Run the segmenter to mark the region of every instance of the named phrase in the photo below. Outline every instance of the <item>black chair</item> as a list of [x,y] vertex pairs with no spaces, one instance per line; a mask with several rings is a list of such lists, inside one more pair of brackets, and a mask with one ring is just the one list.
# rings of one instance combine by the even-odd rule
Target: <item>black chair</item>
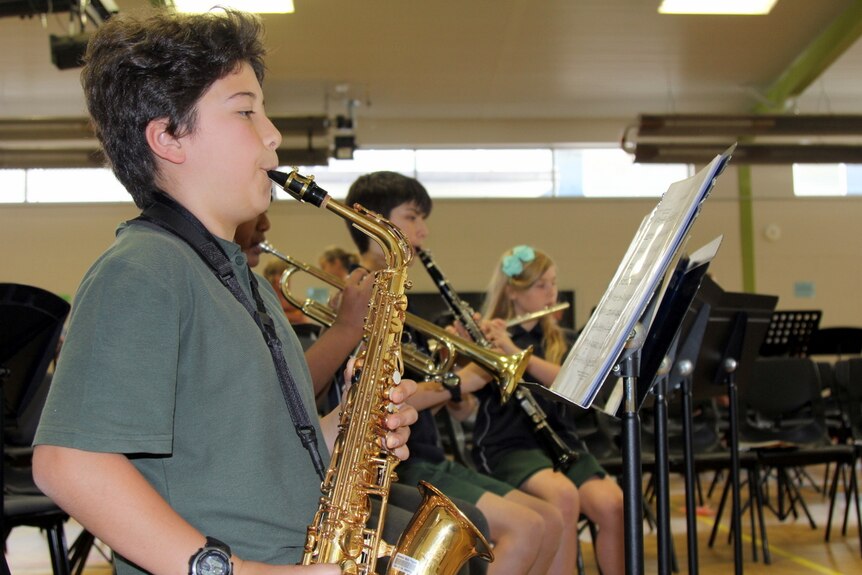
[[[856,458],[862,457],[862,356],[836,362],[833,369],[835,386],[834,391],[843,410],[849,436],[849,441],[853,447]],[[862,550],[862,514],[860,508],[858,485],[855,469],[851,468],[848,474],[842,476],[845,493],[852,492],[854,505],[856,510],[857,522],[859,526],[860,550]],[[845,509],[842,528],[842,535],[846,535],[847,525],[851,501],[849,497]],[[837,471],[833,477],[833,486],[837,486],[838,476]],[[826,538],[828,542],[830,533],[831,525],[827,526]],[[830,505],[830,525],[833,508]]]
[[816,526],[798,486],[798,479],[805,479],[804,468],[811,465],[832,463],[836,466],[835,477],[830,494],[830,507],[834,506],[837,489],[837,477],[848,469],[852,470],[857,458],[851,445],[832,445],[827,429],[824,404],[821,392],[820,370],[811,358],[760,358],[755,361],[752,377],[740,390],[740,441],[748,444],[755,451],[763,469],[761,481],[765,488],[769,485],[768,480],[773,474],[776,478],[777,493],[775,506],[771,508],[782,521],[790,514],[798,516],[797,507],[804,512],[812,528]]
[[[46,372],[55,354],[63,323],[70,309],[69,304],[50,292],[35,287],[16,284],[0,284],[0,381],[2,385],[0,413],[2,417],[0,428],[0,459],[2,463],[0,481],[3,485],[2,520],[0,527],[4,542],[13,528],[21,526],[36,527],[47,531],[50,556],[54,575],[68,575],[71,571],[65,537],[64,525],[68,517],[51,499],[40,493],[33,483],[26,454],[47,393]],[[17,458],[10,460],[6,455],[6,447],[11,444]],[[2,567],[9,573],[4,554]]]

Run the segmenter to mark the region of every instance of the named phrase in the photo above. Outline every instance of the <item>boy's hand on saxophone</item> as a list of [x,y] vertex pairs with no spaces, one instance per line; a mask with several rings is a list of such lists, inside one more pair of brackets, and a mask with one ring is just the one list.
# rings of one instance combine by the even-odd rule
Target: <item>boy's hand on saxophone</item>
[[407,444],[410,432],[409,426],[416,422],[418,418],[418,413],[415,408],[407,403],[407,399],[416,392],[417,384],[413,379],[402,379],[398,385],[390,389],[389,396],[392,412],[386,419],[386,427],[390,430],[386,437],[386,446],[401,460],[406,460],[409,456],[409,450]]

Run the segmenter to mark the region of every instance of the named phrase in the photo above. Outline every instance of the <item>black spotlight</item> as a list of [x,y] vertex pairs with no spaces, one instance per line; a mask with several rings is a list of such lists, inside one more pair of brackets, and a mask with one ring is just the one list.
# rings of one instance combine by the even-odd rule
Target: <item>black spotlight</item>
[[50,46],[52,63],[60,70],[82,67],[90,33],[82,33],[80,34],[65,36],[50,35]]

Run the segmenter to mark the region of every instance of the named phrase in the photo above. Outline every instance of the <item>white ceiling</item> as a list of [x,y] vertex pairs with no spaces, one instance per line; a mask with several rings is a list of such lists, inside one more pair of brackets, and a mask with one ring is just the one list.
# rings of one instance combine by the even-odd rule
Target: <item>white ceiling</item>
[[[264,87],[270,115],[343,114],[345,97],[359,99],[359,127],[363,120],[616,120],[630,123],[641,113],[749,113],[773,83],[830,24],[858,6],[858,0],[780,0],[768,17],[659,16],[654,0],[295,0],[296,14],[266,16],[269,73]],[[68,28],[69,14],[55,14],[44,19],[0,18],[0,118],[31,116],[84,116],[77,70],[58,71],[50,62],[48,33],[63,34]],[[795,109],[805,113],[862,113],[862,47],[854,45],[794,103]],[[116,0],[122,12],[147,3],[143,0]]]

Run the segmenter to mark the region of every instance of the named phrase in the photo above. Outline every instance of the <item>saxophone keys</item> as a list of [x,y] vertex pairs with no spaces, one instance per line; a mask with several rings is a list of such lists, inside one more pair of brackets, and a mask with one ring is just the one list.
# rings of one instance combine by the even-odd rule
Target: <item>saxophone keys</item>
[[394,553],[396,549],[394,545],[386,543],[385,541],[381,540],[379,544],[378,549],[377,558],[390,557]]

